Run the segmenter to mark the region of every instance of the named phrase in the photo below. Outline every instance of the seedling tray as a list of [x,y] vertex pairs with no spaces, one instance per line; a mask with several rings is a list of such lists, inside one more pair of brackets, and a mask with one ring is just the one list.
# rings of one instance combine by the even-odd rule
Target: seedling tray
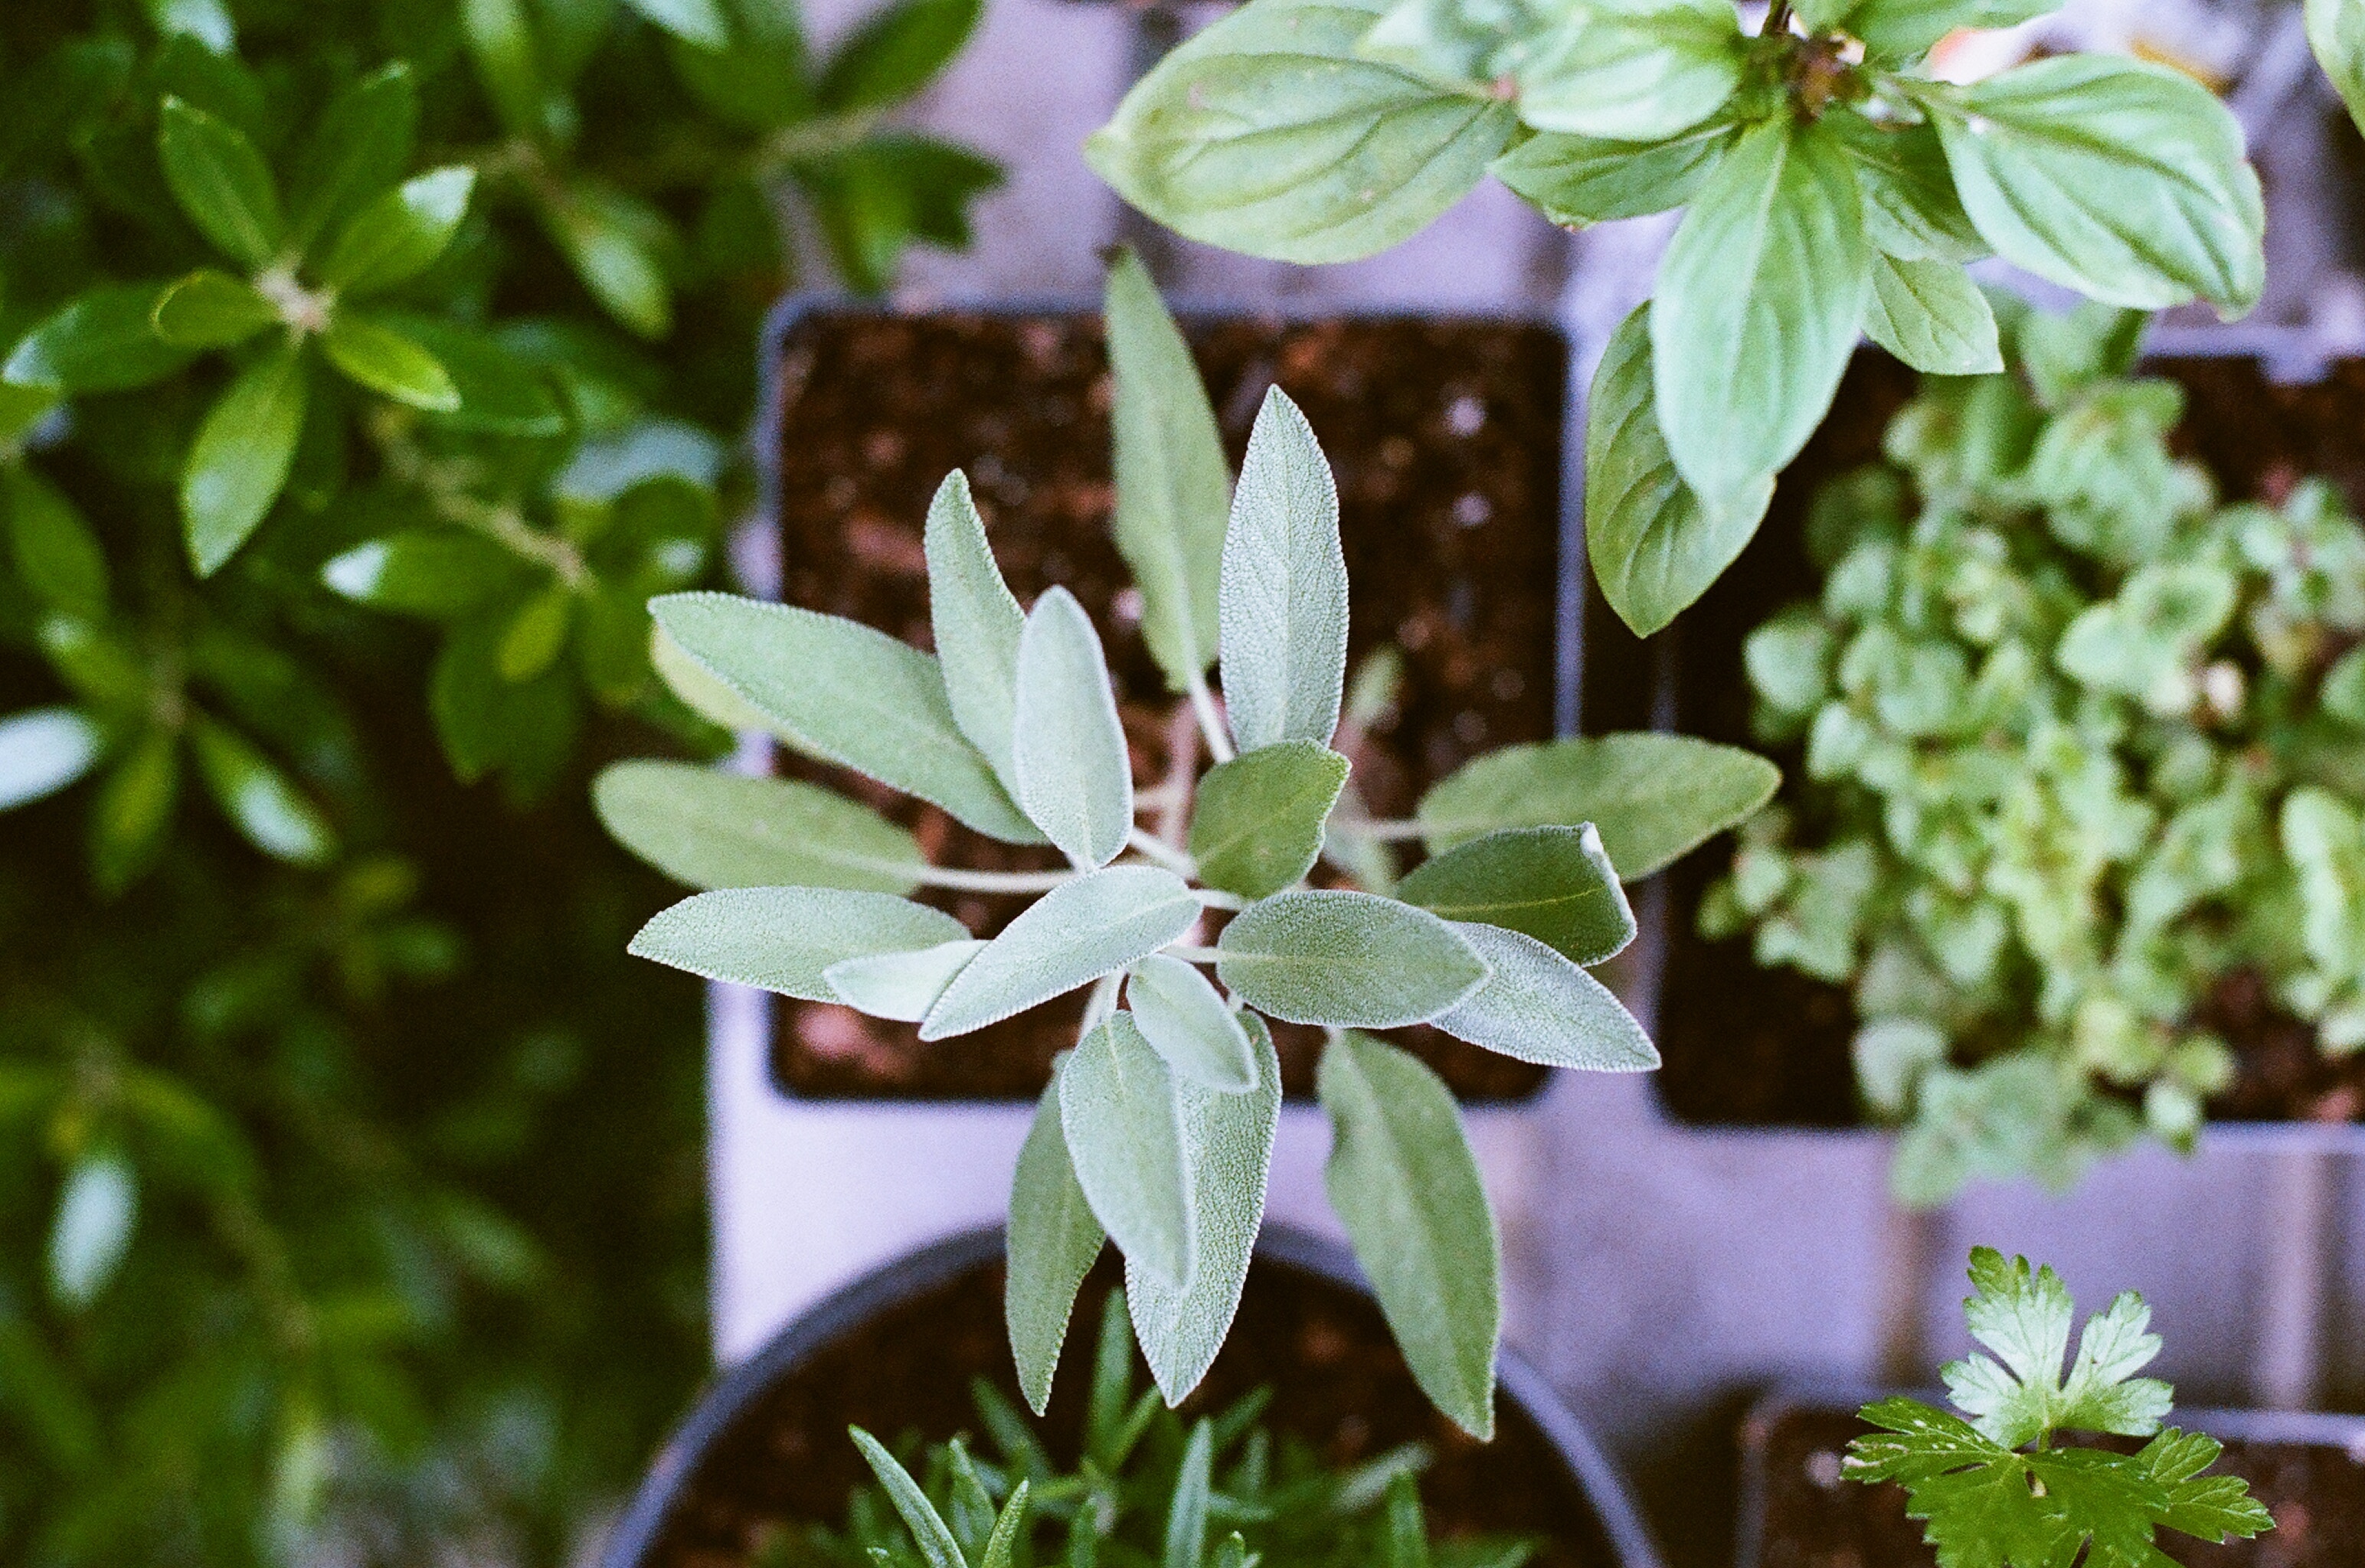
[[[1354,755],[1356,785],[1377,814],[1405,815],[1427,786],[1483,749],[1560,734],[1574,712],[1577,644],[1564,543],[1575,526],[1570,344],[1553,325],[1523,317],[1247,314],[1181,311],[1236,463],[1262,391],[1278,383],[1303,405],[1338,470],[1348,566],[1355,586],[1350,666],[1384,644],[1401,649],[1407,675],[1395,719]],[[1076,593],[1102,630],[1143,777],[1157,775],[1170,697],[1138,633],[1138,604],[1109,538],[1108,392],[1096,302],[939,307],[914,310],[792,298],[775,315],[765,354],[768,381],[757,442],[762,478],[762,590],[926,644],[928,629],[920,528],[929,494],[951,467],[969,471],[1004,570],[1023,602],[1057,581]],[[769,1057],[775,1086],[792,1098],[1023,1103],[1039,1095],[1053,1055],[1073,1043],[1075,999],[1069,997],[958,1040],[922,1046],[913,1028],[819,1004],[784,1001],[774,1009]],[[1040,853],[995,844],[849,775],[781,754],[767,765],[846,790],[903,821],[945,862],[985,869],[1038,868]],[[1439,1069],[1464,1103],[1509,1103],[1533,1094],[1547,1074],[1423,1028],[1397,1036]],[[1309,1093],[1318,1031],[1276,1030],[1288,1091]],[[988,935],[1024,905],[1014,900],[959,893],[939,902]]]

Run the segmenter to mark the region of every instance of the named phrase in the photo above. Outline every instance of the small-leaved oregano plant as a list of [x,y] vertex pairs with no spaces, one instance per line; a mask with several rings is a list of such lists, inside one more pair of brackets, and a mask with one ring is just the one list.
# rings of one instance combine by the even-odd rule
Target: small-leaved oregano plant
[[1189,1423],[1161,1406],[1156,1388],[1139,1388],[1122,1292],[1106,1301],[1081,1453],[1074,1470],[1062,1472],[1024,1416],[982,1378],[970,1390],[989,1449],[974,1453],[965,1437],[898,1455],[860,1427],[849,1433],[877,1480],[851,1497],[843,1531],[811,1523],[783,1529],[757,1554],[757,1568],[1086,1568],[1116,1563],[1177,1568],[1518,1568],[1535,1555],[1536,1541],[1496,1535],[1430,1539],[1418,1482],[1430,1454],[1410,1443],[1349,1468],[1331,1466],[1307,1443],[1262,1424],[1271,1392],[1262,1388]]
[[[2141,1295],[2126,1291],[2088,1320],[2064,1372],[2076,1310],[2067,1286],[2054,1270],[1980,1247],[1971,1253],[1969,1274],[1975,1294],[1964,1303],[1968,1331],[1987,1350],[1940,1369],[1957,1415],[1901,1395],[1866,1405],[1860,1417],[1880,1432],[1853,1440],[1842,1473],[1866,1484],[1900,1482],[1943,1568],[2170,1568],[2173,1561],[2154,1543],[2160,1528],[2214,1543],[2270,1530],[2275,1521],[2238,1476],[2206,1473],[2223,1445],[2206,1435],[2162,1428],[2174,1391],[2163,1381],[2136,1375],[2162,1349]],[[2132,1454],[2100,1446],[2056,1446],[2069,1432],[2151,1439]]]
[[2072,1182],[2091,1157],[2147,1131],[2186,1148],[2235,1066],[2222,1034],[2255,1008],[2231,1004],[2232,988],[2259,990],[2339,1055],[2365,1047],[2365,532],[2324,481],[2302,481],[2278,504],[2220,505],[2209,474],[2170,451],[2183,395],[2173,382],[2127,376],[2144,319],[2090,306],[2064,318],[2028,312],[2009,323],[2013,374],[1930,382],[1888,427],[1885,463],[1833,482],[1814,501],[1807,545],[1823,572],[1820,599],[1782,610],[1743,645],[1760,739],[1804,747],[1805,770],[1782,804],[1746,825],[1731,876],[1709,891],[1699,923],[1711,936],[1751,932],[1758,959],[1851,986],[1860,1024],[1854,1050],[1863,1098],[1876,1114],[1905,1123],[1892,1181],[1909,1202],[1939,1202],[1971,1177]]
[[1367,256],[1418,231],[1491,173],[1553,221],[1573,227],[1684,207],[1653,292],[1608,343],[1592,390],[1587,461],[1587,548],[1607,599],[1638,633],[1663,628],[1733,560],[1763,519],[1775,475],[1800,448],[1827,409],[1861,330],[1919,370],[1956,375],[1999,369],[1996,322],[1965,264],[1991,253],[2096,300],[2147,310],[2202,297],[2229,315],[2247,310],[2263,286],[2262,199],[2235,119],[2200,83],[2158,64],[2094,54],[2042,59],[1967,86],[1932,78],[1924,56],[1951,29],[2013,24],[2053,10],[2058,0],[1780,0],[1753,36],[1729,0],[1254,0],[1188,40],[1138,84],[1088,147],[1093,166],[1132,204],[1191,238],[1260,255],[1311,263]]
[[[1336,1131],[1328,1189],[1423,1388],[1465,1428],[1491,1432],[1499,1271],[1495,1227],[1449,1092],[1417,1058],[1364,1032],[1422,1023],[1527,1062],[1625,1072],[1656,1065],[1651,1041],[1587,968],[1623,949],[1636,929],[1620,879],[1648,874],[1763,804],[1777,774],[1748,753],[1667,735],[1621,735],[1510,747],[1474,760],[1429,791],[1412,822],[1379,823],[1338,811],[1350,763],[1329,745],[1340,723],[1350,608],[1332,474],[1302,413],[1276,387],[1258,415],[1236,491],[1191,353],[1138,261],[1120,256],[1108,285],[1118,543],[1141,591],[1146,639],[1215,765],[1161,808],[1171,837],[1146,829],[1097,631],[1071,594],[1057,586],[1023,608],[1005,587],[963,475],[944,481],[925,526],[935,655],[845,619],[714,593],[658,597],[659,666],[691,703],[935,804],[989,838],[1058,846],[1070,869],[997,874],[928,864],[909,834],[822,788],[652,763],[621,764],[598,784],[601,813],[622,842],[688,881],[714,889],[660,913],[632,950],[699,974],[918,1024],[921,1040],[947,1041],[1078,990],[1088,990],[1075,1049],[1061,1058],[1020,1159],[1010,1214],[1010,1327],[1024,1388],[1038,1406],[1048,1394],[1074,1293],[1107,1235],[1126,1255],[1132,1322],[1161,1390],[1178,1400],[1199,1382],[1227,1331],[1259,1226],[1282,1092],[1267,1017],[1328,1029],[1317,1085]],[[1418,842],[1430,857],[1389,889],[1306,885],[1327,846]],[[909,893],[930,886],[1042,894],[989,942]]]

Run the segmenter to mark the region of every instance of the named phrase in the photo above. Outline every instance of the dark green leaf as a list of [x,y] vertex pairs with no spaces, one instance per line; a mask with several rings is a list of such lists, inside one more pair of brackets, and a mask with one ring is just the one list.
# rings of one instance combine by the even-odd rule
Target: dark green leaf
[[1194,807],[1187,846],[1207,885],[1258,900],[1295,885],[1308,873],[1322,849],[1325,824],[1347,781],[1348,759],[1316,742],[1299,738],[1246,752],[1213,769],[1201,779]]
[[1494,1363],[1499,1330],[1499,1260],[1494,1217],[1450,1092],[1431,1070],[1398,1048],[1351,1030],[1332,1042],[1321,1058],[1317,1084],[1334,1135],[1325,1187],[1417,1382],[1440,1410],[1482,1441],[1494,1433]]
[[1583,966],[1598,963],[1622,950],[1637,932],[1635,918],[1596,830],[1591,824],[1501,830],[1475,838],[1423,863],[1399,883],[1398,896],[1451,922],[1478,922],[1526,934]]
[[94,801],[90,823],[92,862],[95,879],[104,893],[118,893],[150,868],[162,850],[173,816],[179,781],[179,750],[174,734],[153,728],[142,734],[111,767]]
[[52,388],[68,395],[129,390],[159,380],[185,365],[193,354],[161,339],[153,326],[154,310],[168,285],[103,285],[81,295],[36,324],[17,344],[0,369],[0,376],[12,386]]
[[290,245],[300,252],[387,187],[398,183],[409,164],[419,114],[418,92],[409,64],[398,60],[356,81],[332,100],[298,151],[288,203]]
[[768,1],[743,6],[732,39],[724,48],[709,50],[676,40],[669,51],[677,73],[693,95],[712,114],[745,130],[768,130],[808,118],[816,108],[805,43],[796,6]]
[[346,598],[383,610],[439,618],[464,615],[495,596],[506,596],[522,585],[528,571],[513,555],[475,532],[452,528],[403,531],[364,543],[330,560],[321,568],[322,582]]
[[463,34],[477,73],[507,129],[515,135],[538,139],[546,129],[545,89],[536,43],[521,0],[460,0],[459,12]]
[[14,564],[22,585],[46,604],[68,615],[94,622],[104,614],[108,602],[109,577],[105,553],[92,529],[64,494],[25,465],[13,465],[0,470],[0,506],[4,509]]
[[670,330],[672,317],[671,288],[657,252],[668,244],[662,213],[621,192],[585,182],[553,194],[542,207],[547,230],[587,289],[611,316],[644,338],[661,338]]
[[554,437],[566,431],[566,418],[544,375],[497,341],[474,329],[420,315],[383,311],[374,319],[425,348],[442,366],[460,396],[457,409],[433,416],[437,423],[457,430],[523,437]]
[[723,49],[730,44],[729,30],[716,0],[625,0],[633,9],[653,24],[678,39],[709,49]]
[[1864,0],[1848,10],[1844,25],[1878,58],[1900,62],[1914,61],[1956,28],[2001,28],[2057,11],[2062,0]]
[[475,185],[475,170],[465,166],[448,166],[420,174],[373,199],[344,223],[316,271],[320,285],[345,297],[359,297],[390,288],[419,275],[443,255],[465,218]]
[[2316,60],[2348,107],[2353,120],[2365,128],[2365,6],[2353,0],[2304,0],[2304,20],[2307,36]]
[[892,106],[912,95],[936,75],[966,43],[983,11],[980,0],[896,0],[857,30],[835,52],[823,72],[816,94],[822,107],[838,113]]
[[967,1568],[966,1560],[956,1539],[921,1487],[884,1447],[857,1426],[849,1429],[855,1441],[896,1511],[912,1533],[929,1568]]
[[496,664],[502,679],[513,683],[529,682],[553,666],[562,651],[572,622],[575,593],[563,583],[549,583],[511,611],[496,649]]
[[174,196],[196,227],[225,253],[251,268],[263,267],[275,260],[287,233],[276,187],[261,154],[241,129],[178,98],[168,97],[162,107],[158,137],[162,166]]
[[1162,1568],[1203,1568],[1209,1510],[1214,1439],[1213,1423],[1204,1417],[1193,1424],[1169,1501],[1165,1527]]
[[155,301],[151,322],[159,339],[176,349],[198,351],[232,347],[281,320],[278,308],[246,282],[212,268],[193,274],[168,286]]
[[263,521],[286,484],[304,420],[308,382],[297,346],[290,342],[269,351],[248,366],[212,406],[191,448],[181,485],[181,505],[189,555],[199,576],[209,576],[227,562]]
[[1773,495],[1771,475],[1729,503],[1712,506],[1684,480],[1667,450],[1657,410],[1650,322],[1653,307],[1646,302],[1626,319],[1610,339],[1596,374],[1587,412],[1586,452],[1586,540],[1590,565],[1609,605],[1639,636],[1662,630],[1707,589],[1753,538]]
[[859,292],[877,293],[891,285],[903,251],[916,241],[958,249],[970,243],[969,203],[1002,182],[1001,167],[964,148],[906,132],[877,132],[856,146],[798,165],[797,174],[810,195],[838,268],[848,285]]
[[1578,226],[1667,211],[1690,201],[1738,133],[1732,125],[1712,120],[1664,140],[1639,142],[1553,133],[1530,136],[1495,161],[1491,169],[1496,178],[1558,224]]
[[301,866],[320,866],[335,857],[336,841],[328,824],[282,772],[249,743],[220,724],[201,721],[191,728],[192,747],[201,778],[226,817],[254,847],[274,857]]

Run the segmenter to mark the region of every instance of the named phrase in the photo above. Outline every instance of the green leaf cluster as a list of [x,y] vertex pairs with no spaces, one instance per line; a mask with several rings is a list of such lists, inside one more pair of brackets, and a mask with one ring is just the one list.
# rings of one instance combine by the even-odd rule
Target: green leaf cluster
[[[1999,370],[1997,320],[1965,265],[1991,253],[2097,301],[2144,310],[2203,298],[2229,316],[2249,309],[2263,285],[2260,190],[2232,115],[2199,83],[2156,64],[2101,55],[2042,59],[1967,86],[1934,80],[1923,56],[1954,28],[2007,25],[2048,12],[2058,0],[1778,0],[1753,36],[1730,0],[1254,0],[1181,46],[1135,87],[1087,149],[1094,167],[1128,202],[1193,239],[1300,263],[1352,260],[1406,240],[1491,174],[1554,222],[1574,227],[1682,208],[1652,295],[1610,341],[1593,386],[1586,472],[1587,548],[1608,603],[1640,634],[1662,629],[1730,564],[1764,517],[1773,479],[1821,421],[1861,332],[1921,371],[1958,376]],[[2312,5],[2317,46],[2358,56],[2356,6]]]
[[1757,958],[1852,987],[1860,1023],[1855,1055],[1867,1108],[1904,1125],[1894,1183],[1917,1203],[1939,1200],[1973,1176],[2071,1182],[2088,1159],[2146,1131],[2185,1147],[2234,1069],[2214,1003],[2225,988],[2259,985],[2336,1055],[2365,1044],[2365,884],[2357,874],[2365,837],[2365,532],[2323,481],[2302,480],[2278,503],[2219,504],[2210,477],[2169,445],[2183,404],[2173,383],[2128,377],[2142,319],[2091,307],[2066,317],[2008,313],[2012,374],[1928,382],[1887,430],[1887,463],[1833,482],[1815,500],[1808,534],[1823,588],[1752,633],[1743,649],[1762,739],[1805,749],[1793,798],[1747,826],[1732,871],[1701,906],[1704,931],[1751,932]]
[[249,28],[243,6],[46,6],[0,25],[0,83],[21,106],[0,147],[11,217],[0,252],[0,638],[48,667],[50,696],[1,735],[0,805],[97,777],[89,827],[95,879],[118,889],[152,866],[191,779],[260,851],[305,865],[334,857],[357,764],[341,746],[336,650],[383,638],[380,612],[425,622],[441,644],[426,700],[454,772],[534,796],[564,768],[589,711],[629,712],[703,747],[720,739],[654,678],[646,599],[707,579],[717,565],[720,513],[744,487],[717,433],[745,419],[755,312],[798,263],[787,234],[818,230],[856,287],[880,288],[910,243],[965,243],[965,204],[996,176],[971,153],[891,129],[884,117],[938,73],[975,24],[974,0],[899,0],[824,60],[811,59],[790,0],[657,0],[528,6],[520,0],[331,0],[292,26],[267,6]]
[[[2214,1544],[2270,1530],[2275,1522],[2239,1477],[2204,1473],[2223,1450],[2214,1439],[2162,1427],[2173,1393],[2166,1383],[2134,1375],[2160,1351],[2141,1295],[2124,1292],[2087,1321],[2065,1373],[2075,1305],[2056,1271],[1981,1247],[1972,1252],[1969,1271],[1976,1294],[1964,1304],[1971,1336],[1990,1350],[1941,1369],[1958,1416],[1902,1395],[1877,1401],[1860,1413],[1879,1433],[1853,1440],[1842,1472],[1861,1483],[1900,1482],[1942,1568],[2050,1568],[2079,1561],[2094,1568],[2166,1568],[2173,1561],[2154,1543],[2160,1527]],[[2100,1447],[2053,1447],[2067,1431],[2151,1439],[2132,1454]]]
[[[1261,1220],[1281,1091],[1268,1019],[1327,1028],[1318,1087],[1335,1132],[1328,1193],[1425,1390],[1466,1429],[1489,1433],[1499,1311],[1496,1229],[1450,1093],[1417,1058],[1364,1032],[1423,1024],[1523,1061],[1622,1072],[1656,1065],[1650,1040],[1589,969],[1622,950],[1636,930],[1620,874],[1646,875],[1761,806],[1777,783],[1771,765],[1734,750],[1650,734],[1570,740],[1484,756],[1431,789],[1412,821],[1387,823],[1343,810],[1351,765],[1334,746],[1345,707],[1349,596],[1333,476],[1304,416],[1278,388],[1266,398],[1234,487],[1196,367],[1136,260],[1114,264],[1107,313],[1116,389],[1117,543],[1138,574],[1150,650],[1198,723],[1208,768],[1188,767],[1181,801],[1138,792],[1097,631],[1062,587],[1022,608],[1003,582],[964,476],[945,480],[925,524],[934,655],[849,621],[715,593],[660,596],[652,606],[686,700],[743,715],[799,753],[860,772],[1004,843],[1056,846],[1068,869],[1018,874],[931,865],[903,830],[813,786],[636,762],[602,777],[597,803],[620,841],[706,891],[656,915],[633,942],[634,953],[699,974],[917,1024],[921,1040],[947,1040],[1083,990],[1077,1047],[1060,1059],[1021,1156],[1011,1215],[1011,1330],[1024,1386],[1038,1407],[1047,1396],[1076,1287],[1106,1238],[1125,1254],[1133,1327],[1170,1403],[1196,1386],[1226,1335]],[[1042,895],[987,940],[913,894],[926,887]],[[1429,856],[1400,880],[1342,886],[1375,846],[1414,841]]]
[[1273,1432],[1261,1419],[1272,1392],[1261,1388],[1219,1410],[1188,1420],[1161,1406],[1155,1388],[1141,1386],[1123,1292],[1112,1292],[1102,1318],[1082,1448],[1072,1469],[1061,1469],[1027,1417],[982,1378],[970,1386],[982,1444],[963,1436],[924,1446],[910,1439],[892,1449],[857,1427],[850,1434],[877,1480],[850,1497],[843,1529],[814,1522],[780,1528],[758,1551],[760,1568],[1518,1568],[1534,1555],[1538,1542],[1508,1537],[1432,1538],[1422,1509],[1418,1479],[1431,1457],[1420,1444],[1406,1445],[1349,1468],[1333,1464],[1300,1438]]

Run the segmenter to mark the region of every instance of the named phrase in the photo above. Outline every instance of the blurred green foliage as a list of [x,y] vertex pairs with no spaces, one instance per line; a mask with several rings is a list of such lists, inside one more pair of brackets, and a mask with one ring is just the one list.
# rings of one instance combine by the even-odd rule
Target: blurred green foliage
[[701,1025],[695,986],[617,957],[660,890],[604,841],[583,800],[597,763],[658,740],[697,756],[723,744],[652,676],[644,599],[718,576],[725,525],[747,493],[729,441],[751,406],[759,313],[788,282],[881,288],[913,243],[965,244],[968,203],[998,175],[971,151],[893,128],[891,114],[947,63],[977,22],[978,0],[891,0],[830,52],[809,48],[792,0],[63,0],[0,8],[0,1560],[41,1563],[556,1562],[633,1478],[703,1364],[698,1157]]

